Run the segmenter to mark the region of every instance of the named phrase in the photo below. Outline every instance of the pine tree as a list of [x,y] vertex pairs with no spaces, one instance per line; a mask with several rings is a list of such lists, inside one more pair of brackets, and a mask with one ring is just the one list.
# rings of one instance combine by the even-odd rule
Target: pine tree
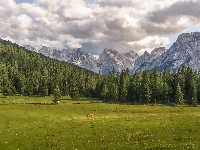
[[186,92],[187,94],[186,88],[185,84],[186,85],[185,81],[186,83],[186,72],[187,70],[185,65],[183,65],[182,68],[179,68],[178,71],[176,78],[176,83],[174,84],[177,84],[178,83],[181,89],[184,96],[183,98],[186,100],[187,100],[187,96]]
[[188,95],[191,94],[191,104],[194,106],[196,106],[198,102],[197,100],[198,94],[197,87],[198,89],[197,82],[197,73],[192,71],[191,69],[190,72],[190,78],[189,76],[190,80],[190,89]]
[[180,105],[184,104],[184,100],[182,91],[180,86],[178,82],[178,85],[177,86],[175,98],[176,104]]
[[156,68],[152,74],[151,81],[152,97],[152,102],[156,103],[158,100],[160,103],[161,99],[161,95],[163,91],[163,84],[161,76],[159,70],[158,72],[158,68],[157,70]]
[[39,90],[42,96],[47,96],[48,94],[48,79],[49,75],[48,77],[48,71],[46,67],[42,70],[41,78],[40,76],[41,80],[40,78],[40,85],[39,89],[41,90]]
[[100,98],[101,98],[101,93],[103,86],[103,79],[102,75],[99,74],[96,80],[95,93],[95,97]]
[[143,73],[142,88],[143,93],[142,91],[143,98],[142,101],[147,104],[149,104],[151,101],[151,94],[152,94],[150,82],[150,75],[149,71],[145,70]]
[[108,89],[106,83],[104,83],[102,87],[101,96],[101,97],[103,100],[107,100],[108,96]]
[[188,67],[185,74],[186,78],[185,83],[185,99],[188,105],[189,104],[194,104],[194,101],[196,101],[195,104],[197,101],[197,73],[192,70],[192,69]]
[[167,83],[167,82],[164,81],[163,84],[163,89],[161,98],[163,103],[165,103],[169,104],[170,100],[169,95],[169,87]]
[[53,100],[54,104],[58,104],[60,100],[61,96],[61,94],[60,89],[58,85],[55,85],[57,86],[53,89],[53,93],[54,99]]
[[175,103],[175,99],[176,89],[177,88],[175,82],[176,84],[175,79],[175,77],[173,76],[175,76],[172,71],[172,69],[165,69],[163,73],[162,72],[163,80],[164,84],[163,85],[165,89],[163,89],[165,93],[166,96],[167,94],[168,99],[166,100],[164,96],[163,100],[166,102],[167,100],[167,104],[168,103],[172,102]]
[[0,76],[1,74],[0,81],[0,92],[2,92],[4,96],[5,95],[13,95],[17,92],[16,91],[12,83],[12,82],[9,77],[9,73],[8,72],[5,64],[0,64]]
[[126,70],[121,72],[121,76],[120,74],[118,89],[119,87],[119,101],[124,102],[128,101],[127,100],[128,92],[129,83],[129,79],[130,73],[128,69]]
[[192,95],[192,104],[193,106],[197,106],[197,86],[195,85],[194,84],[193,88],[192,92],[193,90]]
[[4,85],[3,87],[3,81],[4,77],[3,76],[6,72],[6,65],[0,62],[0,94],[3,90]]
[[134,79],[132,75],[129,80],[128,92],[127,96],[127,100],[130,102],[135,102],[135,97],[134,84]]
[[77,73],[79,72],[73,71],[72,72],[69,78],[69,90],[70,88],[69,93],[70,97],[74,99],[75,98],[79,98],[80,96],[78,84],[78,79],[79,81]]
[[62,80],[62,87],[61,91],[63,92],[61,92],[63,96],[66,95],[70,94],[69,93],[69,89],[67,79],[67,77],[64,77]]
[[118,85],[117,87],[118,83],[117,78],[115,72],[115,70],[114,70],[110,72],[107,77],[107,81],[105,82],[107,82],[108,92],[108,99],[114,101],[112,100],[117,101],[118,99]]
[[133,77],[133,94],[134,102],[142,102],[142,97],[143,99],[142,95],[143,93],[142,86],[142,82],[143,78],[142,80],[142,73],[143,75],[142,71],[138,71],[138,73],[137,71]]

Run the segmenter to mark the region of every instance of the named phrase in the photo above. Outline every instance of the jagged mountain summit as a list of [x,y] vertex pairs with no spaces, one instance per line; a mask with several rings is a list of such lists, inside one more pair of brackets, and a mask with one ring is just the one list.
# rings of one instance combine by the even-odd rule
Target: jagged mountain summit
[[85,51],[79,48],[75,50],[67,49],[60,50],[52,49],[43,46],[38,52],[43,54],[52,58],[55,58],[62,61],[67,61],[65,62],[71,63],[80,67],[85,68],[94,72],[98,72],[99,70],[96,65],[96,58],[94,56],[90,55]]
[[131,70],[134,66],[134,63],[137,57],[139,57],[139,55],[132,51],[128,53],[120,54],[118,51],[110,49],[104,49],[104,50],[100,55],[97,61],[97,65],[99,69],[102,73],[102,74],[106,74],[110,72],[111,70],[115,69],[116,72],[120,72],[125,69],[127,68]]
[[99,71],[103,74],[107,74],[108,73],[115,68],[116,72],[120,72],[124,69],[129,68],[131,71],[134,66],[135,59],[140,56],[139,55],[132,51],[128,53],[121,54],[115,50],[109,49],[104,49],[103,51],[98,58],[94,56],[89,54],[85,51],[79,48],[77,49],[66,49],[60,50],[52,49],[48,47],[44,46],[42,46],[42,48],[37,51],[30,46],[26,45],[25,48],[31,51],[34,51],[45,55],[46,56],[71,63],[78,66],[92,71],[98,73]]
[[27,45],[23,45],[24,48],[31,51],[38,52],[33,46]]
[[137,71],[135,68],[137,67],[142,70],[148,69],[149,70],[153,70],[154,68],[158,68],[160,72],[167,68],[170,68],[174,71],[172,72],[177,72],[178,69],[183,65],[189,66],[190,67],[195,70],[199,70],[200,68],[200,32],[194,32],[192,33],[183,33],[180,35],[179,35],[177,39],[170,48],[163,53],[159,56],[152,60],[151,60],[144,64],[141,64],[140,67],[136,66],[134,68],[133,72]]
[[139,57],[135,60],[135,65],[132,70],[133,73],[139,70],[145,70],[145,69],[149,70],[149,68],[148,63],[153,62],[160,56],[164,53],[166,52],[166,51],[165,47],[158,47],[160,48],[155,48],[151,53],[150,55],[147,51],[143,52],[145,53]]
[[85,51],[81,49],[72,50],[68,49],[58,50],[43,46],[41,49],[37,50],[34,47],[27,45],[24,46],[26,49],[37,52],[56,59],[68,62],[98,73],[99,71],[103,74],[108,74],[111,70],[115,69],[116,72],[120,72],[127,68],[133,73],[139,70],[146,70],[144,69],[152,70],[157,68],[161,71],[167,68],[171,68],[175,72],[183,65],[187,65],[194,69],[200,69],[200,32],[194,32],[192,33],[183,33],[179,35],[177,39],[169,49],[162,47],[155,48],[151,53],[145,52],[140,56],[136,53],[132,51],[128,53],[122,53],[122,54],[115,50],[109,49],[104,49],[102,53],[99,56],[99,58],[93,57],[95,56],[89,54]]

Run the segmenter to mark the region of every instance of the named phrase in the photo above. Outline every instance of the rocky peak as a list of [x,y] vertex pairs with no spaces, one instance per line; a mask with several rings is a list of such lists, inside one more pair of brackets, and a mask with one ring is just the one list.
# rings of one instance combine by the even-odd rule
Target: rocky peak
[[76,49],[78,50],[74,50],[77,51],[75,53],[82,55],[84,55],[88,57],[89,57],[89,54],[85,51],[80,48]]
[[161,71],[162,71],[167,68],[171,68],[174,72],[177,72],[178,68],[180,68],[183,64],[187,66],[189,66],[194,69],[200,69],[200,66],[198,65],[200,61],[200,32],[195,32],[193,33],[183,33],[180,35],[179,35],[177,39],[170,48],[163,53],[159,56],[158,56],[147,63],[141,65],[138,68],[143,70],[147,68],[147,69],[151,70],[155,68],[157,68]]
[[177,42],[184,43],[191,41],[192,41],[192,35],[189,33],[183,33],[179,35],[177,39]]
[[23,45],[24,48],[30,51],[38,52],[33,46],[27,45]]
[[78,49],[77,47],[76,52],[83,53],[85,54],[86,53],[83,49],[79,48]]
[[200,32],[193,32],[191,33],[194,39],[199,40],[200,38]]
[[139,66],[149,61],[150,59],[150,54],[146,51],[145,50],[144,54],[139,57],[135,60],[135,66]]
[[139,57],[139,55],[133,51],[129,51],[131,52],[125,53],[125,57],[126,56],[130,58],[137,59],[135,58]]
[[176,42],[179,43],[184,43],[188,44],[190,42],[200,42],[200,32],[194,32],[190,33],[183,33],[179,35]]
[[100,57],[103,56],[108,56],[113,57],[118,55],[119,54],[118,51],[110,49],[104,49],[102,53],[101,52]]
[[157,47],[159,48],[155,48],[151,53],[150,55],[147,51],[143,52],[145,53],[139,57],[135,60],[135,65],[132,72],[135,73],[133,72],[137,72],[136,71],[141,69],[142,70],[149,69],[148,63],[149,64],[150,62],[154,62],[153,61],[164,53],[166,52],[166,51],[165,47]]
[[41,50],[40,48],[39,51],[40,52],[52,52],[54,50],[46,46],[42,46]]
[[[71,63],[98,73],[100,69],[102,74],[106,74],[110,72],[114,68],[117,72],[121,72],[123,70],[127,68],[133,73],[140,69],[143,70],[147,69],[152,70],[157,67],[161,71],[166,68],[172,68],[173,71],[176,72],[176,70],[184,64],[189,66],[194,69],[200,69],[199,63],[200,61],[200,32],[195,32],[191,33],[184,33],[178,36],[177,40],[173,44],[169,49],[165,49],[165,47],[160,47],[156,48],[149,54],[146,50],[143,55],[139,56],[138,54],[133,51],[126,53],[119,53],[118,51],[110,49],[104,49],[102,53],[96,58],[80,48],[75,50],[67,49],[62,50],[62,51],[49,48],[50,47],[43,46],[38,52],[50,57],[51,57]],[[35,49],[28,45],[23,46],[29,50],[35,51]]]
[[148,56],[149,54],[146,50],[143,55]]
[[38,52],[44,54],[44,55],[49,57],[53,57],[54,54],[56,50],[50,48],[45,46],[42,46],[42,48],[38,50]]
[[139,55],[132,51],[128,53],[119,53],[118,51],[110,49],[104,49],[97,61],[97,65],[100,69],[103,74],[107,74],[108,73],[114,68],[116,72],[120,72],[125,69],[128,68],[130,70],[132,70],[134,66],[134,63],[136,59],[138,56]]
[[151,55],[158,57],[159,56],[165,52],[166,52],[166,51],[165,47],[157,47],[159,48],[155,48],[151,53]]

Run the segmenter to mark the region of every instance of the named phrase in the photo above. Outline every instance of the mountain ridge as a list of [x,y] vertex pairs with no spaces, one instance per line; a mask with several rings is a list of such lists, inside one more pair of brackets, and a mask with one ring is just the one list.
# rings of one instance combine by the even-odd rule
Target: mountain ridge
[[152,70],[158,68],[160,72],[167,68],[171,68],[175,72],[183,65],[187,65],[194,69],[200,69],[200,67],[198,64],[200,61],[200,32],[193,32],[191,33],[183,33],[179,35],[177,39],[172,45],[169,49],[162,47],[155,48],[150,54],[146,50],[143,55],[139,56],[136,52],[132,51],[125,53],[120,53],[116,50],[110,49],[105,48],[99,56],[99,59],[90,54],[80,48],[76,49],[68,49],[58,50],[43,46],[41,49],[37,50],[33,47],[29,45],[25,45],[24,47],[29,50],[44,54],[46,56],[71,63],[83,68],[90,70],[97,73],[100,71],[103,74],[108,74],[111,70],[115,69],[116,72],[120,72],[125,69],[128,68],[132,74],[139,70],[147,70],[145,69]]

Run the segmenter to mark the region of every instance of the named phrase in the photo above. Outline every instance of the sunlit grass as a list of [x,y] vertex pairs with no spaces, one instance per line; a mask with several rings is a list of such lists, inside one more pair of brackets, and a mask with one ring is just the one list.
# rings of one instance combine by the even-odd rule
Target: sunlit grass
[[[159,106],[133,105],[108,104],[95,100],[72,100],[67,97],[63,97],[60,104],[56,105],[51,105],[52,97],[22,97],[24,96],[6,97],[1,96],[0,101],[0,149],[4,150],[25,149],[49,149],[47,150],[84,149],[138,149],[200,149],[199,143],[200,143],[199,131],[200,121],[200,107],[181,107]],[[95,113],[95,117],[85,117],[89,113]]]

